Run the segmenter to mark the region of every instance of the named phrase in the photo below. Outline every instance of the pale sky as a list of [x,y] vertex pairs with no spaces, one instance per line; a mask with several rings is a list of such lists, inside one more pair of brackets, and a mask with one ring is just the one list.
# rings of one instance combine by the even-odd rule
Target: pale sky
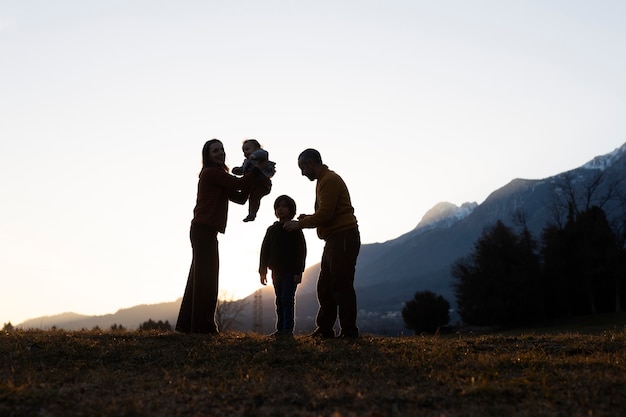
[[[610,152],[626,142],[626,1],[417,1],[170,1],[0,0],[0,324],[60,313],[105,314],[139,304],[172,301],[182,296],[192,255],[188,237],[204,141],[214,137],[223,140],[230,168],[242,164],[241,140],[257,137],[277,164],[272,193],[264,199],[255,223],[242,223],[248,209],[231,203],[226,234],[220,236],[221,290],[237,298],[258,289],[258,250],[266,228],[275,220],[271,206],[278,195],[289,194],[297,201],[299,213],[312,213],[315,183],[301,176],[296,160],[303,148],[316,147],[329,167],[342,175],[349,187],[364,244],[391,240],[413,229],[427,210],[440,201],[482,203],[490,193],[515,178],[539,179],[578,167],[596,156]],[[319,262],[323,243],[308,229],[309,266]]]

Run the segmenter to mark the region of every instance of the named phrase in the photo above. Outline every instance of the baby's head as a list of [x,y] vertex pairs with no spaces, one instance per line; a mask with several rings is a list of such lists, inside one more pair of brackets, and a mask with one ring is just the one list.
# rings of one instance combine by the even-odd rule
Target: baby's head
[[243,141],[242,150],[244,154],[245,157],[247,158],[255,151],[262,148],[261,144],[255,139],[247,139]]

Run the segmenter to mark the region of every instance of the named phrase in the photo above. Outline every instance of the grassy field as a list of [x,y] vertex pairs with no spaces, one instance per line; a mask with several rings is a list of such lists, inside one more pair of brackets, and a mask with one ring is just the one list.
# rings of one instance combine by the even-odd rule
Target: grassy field
[[336,417],[359,416],[626,416],[626,329],[615,326],[608,330],[515,334],[423,336],[397,338],[365,337],[354,341],[338,340],[316,341],[302,335],[290,340],[274,340],[254,334],[223,334],[217,337],[145,332],[49,331],[13,331],[0,333],[0,416],[329,416]]

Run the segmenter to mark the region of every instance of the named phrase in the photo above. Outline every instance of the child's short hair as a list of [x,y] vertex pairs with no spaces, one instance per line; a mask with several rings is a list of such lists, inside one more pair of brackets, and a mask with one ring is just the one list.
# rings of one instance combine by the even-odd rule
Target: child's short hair
[[286,204],[290,211],[290,218],[293,219],[296,213],[296,204],[294,200],[290,197],[286,195],[282,195],[278,197],[277,197],[274,203],[274,210],[276,210],[278,206],[282,201]]
[[246,143],[250,143],[254,145],[257,149],[261,149],[262,147],[262,145],[257,141],[259,140],[253,139],[245,139],[243,142],[244,146]]

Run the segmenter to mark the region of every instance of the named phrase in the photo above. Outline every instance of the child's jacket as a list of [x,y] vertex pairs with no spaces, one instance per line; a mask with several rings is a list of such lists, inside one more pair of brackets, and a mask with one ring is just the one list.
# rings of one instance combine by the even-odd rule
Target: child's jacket
[[292,272],[296,274],[301,274],[304,270],[307,250],[306,243],[302,230],[290,232],[286,231],[283,227],[283,223],[277,221],[267,229],[261,248],[260,255],[259,273],[266,273],[268,268],[275,272]]

